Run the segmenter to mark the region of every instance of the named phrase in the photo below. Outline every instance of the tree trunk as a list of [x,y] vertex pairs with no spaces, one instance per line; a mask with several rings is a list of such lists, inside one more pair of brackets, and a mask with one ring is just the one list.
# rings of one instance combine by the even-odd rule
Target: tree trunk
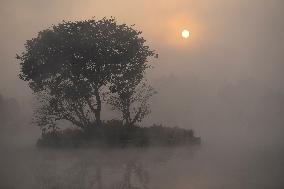
[[96,94],[96,99],[97,107],[95,112],[96,124],[97,126],[101,126],[101,101],[99,93]]
[[131,126],[131,120],[130,107],[130,103],[128,99],[125,104],[126,104],[125,111],[124,110],[124,115],[126,123],[126,126]]

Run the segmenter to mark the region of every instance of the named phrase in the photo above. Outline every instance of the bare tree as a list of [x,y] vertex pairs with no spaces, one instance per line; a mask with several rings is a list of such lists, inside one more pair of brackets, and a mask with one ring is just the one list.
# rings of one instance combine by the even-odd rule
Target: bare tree
[[122,114],[123,121],[124,121],[126,125],[131,126],[138,122],[141,122],[143,118],[145,118],[151,111],[150,112],[149,101],[150,99],[156,92],[147,82],[146,80],[142,80],[138,83],[136,83],[136,80],[126,80],[122,79],[121,82],[117,82],[115,86],[112,87],[112,90],[116,92],[109,98],[108,103],[111,104],[113,109],[119,110]]

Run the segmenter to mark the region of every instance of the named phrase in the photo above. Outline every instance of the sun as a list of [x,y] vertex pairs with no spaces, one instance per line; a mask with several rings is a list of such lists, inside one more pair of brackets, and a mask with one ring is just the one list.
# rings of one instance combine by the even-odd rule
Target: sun
[[190,33],[188,30],[184,29],[181,33],[182,37],[186,39],[187,38],[189,37]]

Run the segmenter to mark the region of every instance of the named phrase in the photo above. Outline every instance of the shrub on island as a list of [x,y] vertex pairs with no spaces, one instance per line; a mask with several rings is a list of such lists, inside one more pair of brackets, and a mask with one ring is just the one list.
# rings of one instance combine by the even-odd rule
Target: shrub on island
[[169,146],[192,145],[201,144],[201,138],[194,136],[193,130],[174,127],[165,127],[161,125],[153,125],[149,127],[143,127],[135,125],[133,126],[126,126],[120,121],[116,120],[112,120],[104,123],[99,127],[94,127],[84,131],[79,129],[72,129],[56,130],[47,132],[42,134],[42,137],[38,140],[37,145],[39,147],[67,148],[98,147],[137,147],[160,146]]

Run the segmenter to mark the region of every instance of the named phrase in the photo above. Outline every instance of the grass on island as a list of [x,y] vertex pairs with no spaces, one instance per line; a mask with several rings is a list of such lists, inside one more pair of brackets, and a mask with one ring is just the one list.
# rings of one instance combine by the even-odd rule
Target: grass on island
[[39,147],[45,147],[62,148],[69,147],[73,148],[80,147],[127,147],[131,146],[136,147],[159,146],[167,146],[190,145],[201,144],[201,140],[200,137],[195,137],[193,130],[183,129],[175,127],[173,128],[169,127],[165,127],[161,125],[154,125],[150,127],[132,126],[127,126],[123,125],[121,121],[116,120],[112,120],[104,123],[99,127],[95,127],[91,129],[87,130],[73,129],[67,129],[47,132],[42,134],[42,137],[38,140],[37,145]]

